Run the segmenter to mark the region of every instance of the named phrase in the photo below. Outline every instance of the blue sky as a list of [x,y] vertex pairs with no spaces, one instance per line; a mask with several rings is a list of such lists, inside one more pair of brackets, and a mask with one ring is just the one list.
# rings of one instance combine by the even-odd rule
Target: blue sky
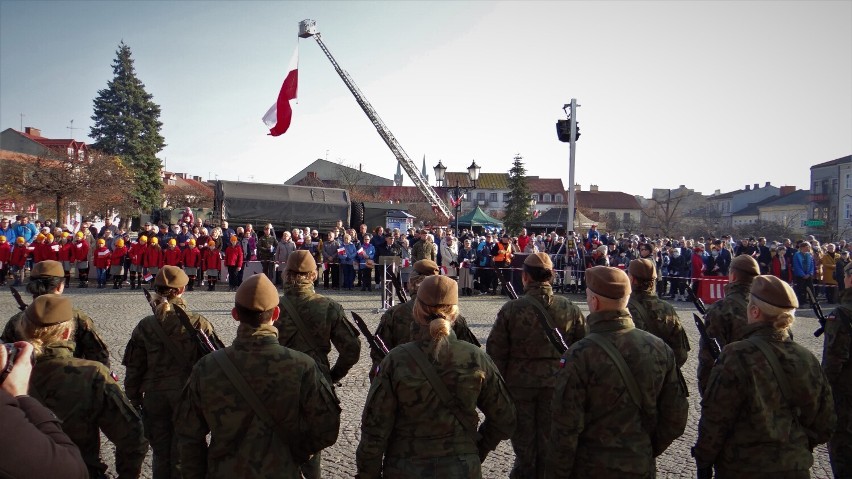
[[[568,146],[556,140],[554,121],[563,117],[562,106],[576,96],[582,136],[577,146],[577,183],[649,196],[652,188],[685,185],[703,192],[737,189],[751,183],[808,186],[808,166],[852,153],[852,1],[770,2],[484,2],[167,2],[49,2],[0,0],[0,129],[23,125],[41,128],[45,137],[68,137],[70,120],[74,119],[74,137],[84,139],[91,125],[92,101],[109,79],[117,45],[122,39],[131,47],[139,77],[161,108],[167,147],[160,155],[169,170],[202,176],[270,182],[284,181],[316,158],[341,161],[392,179],[396,161],[313,39],[297,41],[298,21],[315,18],[326,45],[349,73],[418,166],[425,154],[429,169],[440,160],[452,171],[464,170],[474,158],[484,171],[508,171],[515,153],[523,154],[529,174],[568,180]],[[272,139],[260,119],[275,99],[296,43],[300,46],[300,91],[290,132]]]

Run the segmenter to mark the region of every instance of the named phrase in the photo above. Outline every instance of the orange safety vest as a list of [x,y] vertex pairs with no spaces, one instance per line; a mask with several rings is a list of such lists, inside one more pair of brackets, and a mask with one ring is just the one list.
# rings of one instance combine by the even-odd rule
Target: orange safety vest
[[493,258],[494,262],[498,263],[511,262],[512,257],[511,246],[510,244],[508,250],[505,245],[501,242],[497,244],[498,252]]

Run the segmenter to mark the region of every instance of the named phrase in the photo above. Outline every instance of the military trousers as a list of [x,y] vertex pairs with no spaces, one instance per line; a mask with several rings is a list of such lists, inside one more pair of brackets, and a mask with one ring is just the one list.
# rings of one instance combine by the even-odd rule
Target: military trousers
[[544,478],[548,455],[552,412],[551,405],[554,393],[554,388],[527,388],[509,387],[517,413],[517,425],[514,433],[510,439],[515,456],[513,467],[510,474],[511,479],[539,479]]
[[840,392],[838,391],[834,397],[838,420],[836,430],[828,443],[829,458],[833,473],[836,478],[852,478],[852,394]]
[[388,479],[478,479],[482,477],[480,460],[477,454],[466,454],[462,455],[428,458],[392,457],[384,458],[382,478]]
[[322,475],[321,460],[322,450],[313,455],[311,459],[301,465],[300,469],[303,479],[321,479]]
[[143,399],[143,408],[144,412],[143,421],[145,436],[150,443],[153,454],[152,479],[180,479],[181,475],[178,470],[179,458],[174,424],[172,419],[180,396],[180,390],[168,390],[164,391],[154,391],[145,393]]

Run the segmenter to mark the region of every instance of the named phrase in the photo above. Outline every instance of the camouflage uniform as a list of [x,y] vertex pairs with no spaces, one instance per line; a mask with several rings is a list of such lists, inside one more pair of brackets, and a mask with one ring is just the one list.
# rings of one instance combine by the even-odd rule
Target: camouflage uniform
[[[294,321],[290,319],[287,309],[282,305],[279,319],[274,324],[279,332],[278,340],[281,345],[306,354],[314,359],[325,377],[331,383],[336,383],[342,379],[359,359],[361,344],[353,327],[348,321],[340,304],[315,292],[312,284],[290,284],[285,285],[282,301],[286,299],[291,303],[310,332],[312,341],[318,350],[312,348],[300,333]],[[308,479],[321,477],[321,453],[317,452],[302,468],[303,473]],[[335,365],[331,368],[328,357],[332,343],[339,354]]]
[[105,366],[96,362],[73,357],[74,343],[70,341],[62,341],[48,345],[38,357],[31,378],[31,395],[53,411],[62,422],[62,429],[78,447],[89,471],[90,477],[106,477],[107,465],[100,461],[101,430],[115,446],[115,466],[119,478],[135,478],[140,476],[143,460],[149,448],[144,436],[141,419]]
[[674,308],[669,303],[662,300],[653,292],[633,290],[627,307],[634,321],[635,327],[646,331],[660,338],[673,350],[678,367],[682,367],[686,362],[690,348],[686,333]]
[[477,429],[483,437],[476,444],[452,413],[443,404],[418,366],[402,348],[396,348],[381,362],[379,372],[369,391],[362,418],[361,439],[356,454],[358,477],[364,479],[384,477],[451,478],[481,478],[480,457],[497,447],[500,441],[509,438],[515,427],[515,410],[508,391],[496,367],[484,351],[456,338],[450,330],[448,351],[442,352],[440,363],[435,363],[429,352],[431,341],[418,341],[418,347],[427,355],[464,415],[473,423],[478,423],[477,407],[485,414],[485,420]]
[[[398,304],[388,309],[382,316],[374,335],[381,338],[389,350],[401,344],[407,343],[419,336],[419,325],[414,321],[413,308],[417,298],[413,298],[406,302]],[[459,313],[453,326],[453,330],[459,340],[473,343],[472,333],[467,325],[465,318]],[[370,355],[373,362],[372,372],[382,359],[376,351],[371,350]]]
[[836,431],[829,442],[829,455],[835,477],[852,477],[852,360],[852,292],[849,288],[839,292],[840,305],[827,319],[825,327],[825,335],[822,365],[831,387],[838,419]]
[[550,436],[551,406],[556,373],[559,369],[560,354],[548,339],[541,326],[539,309],[530,303],[534,301],[544,306],[554,324],[560,331],[566,344],[570,345],[585,336],[585,319],[579,308],[566,298],[554,295],[550,283],[530,283],[526,286],[524,297],[505,303],[499,312],[486,343],[486,350],[505,379],[512,395],[517,412],[517,428],[511,438],[515,459],[510,478],[544,478]]
[[420,260],[427,259],[434,261],[436,260],[436,255],[433,247],[434,243],[430,243],[424,238],[418,241],[412,246],[411,259],[412,264]]
[[[185,329],[174,311],[169,311],[161,321],[153,315],[143,318],[134,329],[126,348],[123,363],[126,367],[125,392],[133,404],[144,408],[145,433],[153,449],[153,475],[154,479],[167,478],[179,478],[177,446],[172,417],[180,395],[190,373],[162,342],[155,330],[154,321],[160,321],[161,327],[191,365],[200,359],[197,345]],[[199,325],[212,341],[221,343],[209,321],[199,314],[187,311],[193,325]],[[183,298],[175,297],[168,303],[186,308]]]
[[600,334],[604,340],[612,342],[623,357],[639,385],[642,409],[635,405],[616,366],[603,349],[586,337],[570,347],[563,357],[564,366],[557,374],[552,410],[551,451],[547,478],[655,477],[655,459],[684,431],[688,413],[687,393],[672,351],[662,340],[651,334],[634,327],[627,309],[619,311],[599,311],[587,316],[588,332]]
[[749,325],[743,331],[744,337],[752,336],[766,341],[777,356],[788,378],[796,403],[794,407],[784,398],[771,366],[758,348],[749,341],[738,341],[726,346],[712,372],[703,398],[698,440],[692,451],[699,468],[715,465],[718,477],[749,478],[809,477],[809,469],[813,463],[812,448],[828,440],[834,427],[835,419],[831,389],[818,361],[808,350],[792,341],[786,331],[779,331],[762,322]]
[[[276,424],[267,424],[257,420],[255,413],[212,357],[204,357],[197,363],[183,392],[175,415],[182,479],[200,478],[277,477],[300,478],[299,467],[309,456],[334,443],[337,439],[340,421],[340,407],[331,387],[319,370],[315,361],[305,354],[280,346],[277,339],[277,330],[269,324],[255,328],[241,322],[232,346],[227,348],[228,356],[275,420]],[[212,441],[208,447],[206,438],[212,432]],[[277,435],[282,430],[286,436]]]
[[[705,324],[709,337],[717,339],[722,349],[727,344],[741,340],[747,325],[747,308],[751,286],[751,282],[745,283],[736,282],[725,286],[726,295],[723,299],[709,306],[705,318]],[[709,376],[714,363],[709,347],[699,340],[699,362],[697,370],[699,392],[702,396],[707,387]]]
[[[110,358],[107,347],[96,331],[92,319],[85,313],[75,308],[74,313],[75,328],[74,333],[74,340],[75,344],[74,353],[74,357],[98,362],[104,364],[108,369],[110,366]],[[23,312],[19,312],[10,318],[3,331],[1,340],[4,342],[12,343],[22,340],[16,329],[16,326],[23,316]]]

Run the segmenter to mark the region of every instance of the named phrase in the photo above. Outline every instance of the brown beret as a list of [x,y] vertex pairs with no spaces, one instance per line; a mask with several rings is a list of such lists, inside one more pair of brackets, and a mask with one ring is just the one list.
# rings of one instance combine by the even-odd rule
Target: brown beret
[[419,275],[424,276],[436,275],[439,274],[440,270],[437,264],[433,260],[423,259],[425,260],[420,260],[414,263],[413,268]]
[[446,305],[458,304],[458,283],[446,276],[428,276],[420,285],[417,292],[417,300],[429,306]]
[[753,276],[758,276],[760,273],[759,267],[757,261],[752,256],[746,255],[741,255],[734,258],[731,262],[731,268],[740,272]]
[[51,260],[46,260],[38,262],[34,265],[31,271],[30,277],[33,278],[58,277],[64,277],[64,269],[61,262]]
[[629,279],[624,271],[618,268],[603,266],[597,266],[586,270],[586,281],[588,289],[598,295],[611,299],[621,299],[627,297],[631,292],[631,287]]
[[189,278],[188,277],[181,268],[174,266],[169,266],[167,265],[160,269],[154,281],[154,286],[159,286],[171,288],[180,288],[185,286],[188,284]]
[[269,280],[265,274],[255,274],[243,282],[237,290],[235,297],[235,304],[252,311],[264,312],[275,308],[279,303],[279,298],[277,290],[274,284]]
[[38,297],[28,306],[24,313],[28,321],[40,327],[44,327],[68,321],[74,318],[71,299],[59,295],[51,294],[46,294]]
[[656,267],[654,262],[646,258],[641,259],[634,259],[629,264],[628,271],[631,276],[641,280],[647,280],[656,279]]
[[776,277],[771,275],[760,275],[755,278],[751,288],[751,295],[764,302],[776,307],[786,309],[793,309],[798,308],[799,304],[796,296],[793,290],[787,283]]
[[286,270],[298,273],[309,273],[317,270],[317,265],[315,260],[308,250],[298,250],[292,252],[288,257],[286,266]]
[[524,261],[524,265],[532,267],[548,269],[553,269],[553,264],[548,254],[540,252],[538,253],[530,254]]

